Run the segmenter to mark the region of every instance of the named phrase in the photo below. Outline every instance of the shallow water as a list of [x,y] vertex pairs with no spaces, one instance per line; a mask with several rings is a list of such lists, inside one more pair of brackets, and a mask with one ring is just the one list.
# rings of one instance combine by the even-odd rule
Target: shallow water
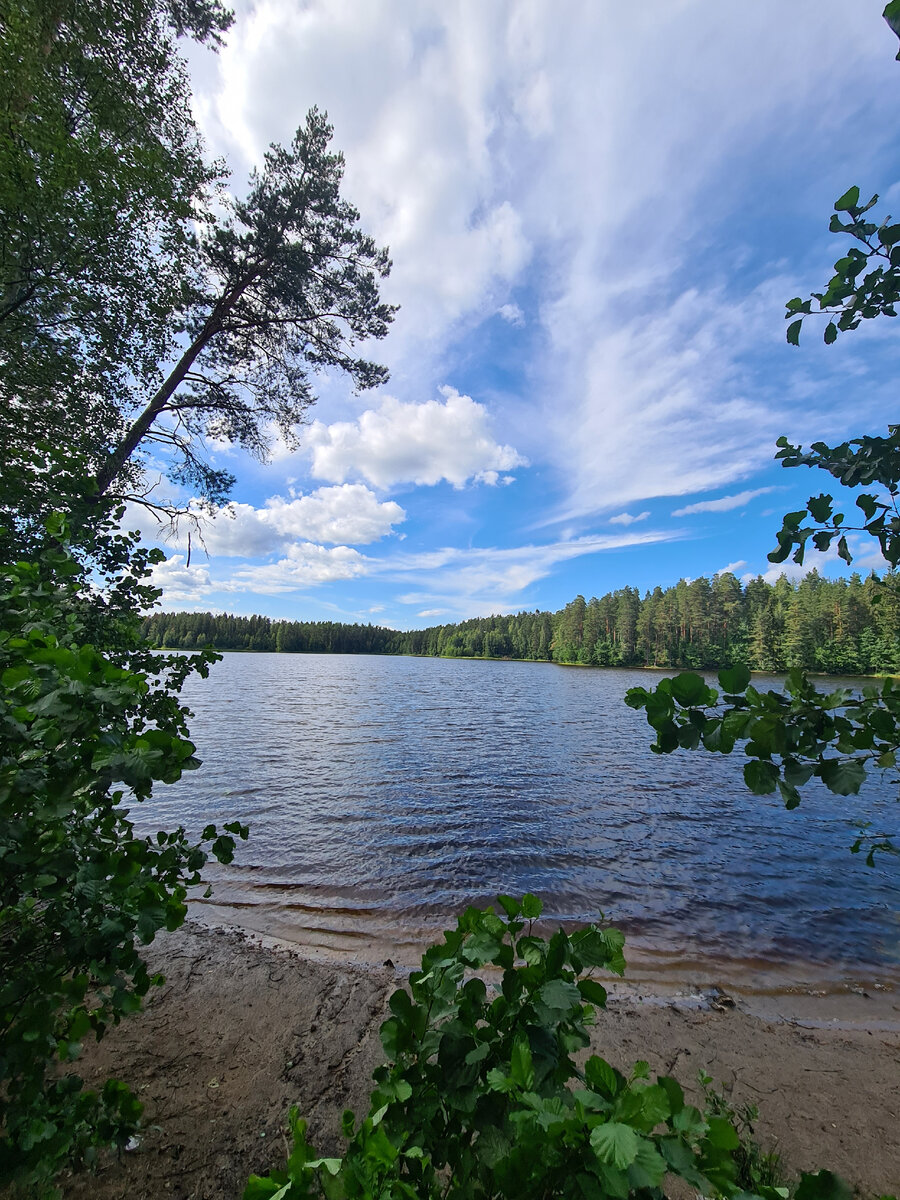
[[831,988],[900,980],[900,868],[886,856],[873,870],[849,852],[859,820],[894,830],[900,809],[890,780],[873,779],[860,799],[835,797],[817,785],[806,788],[800,809],[788,813],[776,797],[753,797],[742,784],[742,760],[700,753],[653,756],[645,717],[621,702],[627,687],[653,684],[648,671],[563,669],[549,664],[356,656],[231,654],[184,691],[195,717],[190,727],[204,766],[141,807],[140,826],[185,824],[195,831],[208,821],[240,818],[253,830],[232,867],[213,869],[215,918],[341,953],[408,961],[468,903],[488,903],[497,892],[538,892],[550,917],[581,923],[605,914],[626,930],[639,978],[707,977],[712,962],[722,979],[768,991],[799,985]]

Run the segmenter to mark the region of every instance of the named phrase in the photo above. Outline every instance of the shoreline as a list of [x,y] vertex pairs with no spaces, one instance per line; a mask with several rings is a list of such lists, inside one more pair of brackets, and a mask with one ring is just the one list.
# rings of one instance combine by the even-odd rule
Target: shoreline
[[[615,671],[627,670],[674,673],[690,672],[709,675],[727,669],[727,665],[704,667],[661,665],[657,664],[604,664],[548,659],[517,658],[512,656],[464,655],[441,655],[420,653],[361,651],[256,650],[245,647],[218,648],[213,646],[193,647],[174,647],[161,645],[148,647],[152,652],[189,654],[209,651],[219,655],[234,654],[274,654],[287,656],[362,657],[430,659],[446,661],[528,663],[544,665]],[[849,673],[845,671],[824,672],[801,668],[808,677],[818,679],[900,680],[900,673],[879,671],[865,673]],[[787,677],[789,670],[775,671],[750,668],[751,677]]]
[[[145,1011],[124,1022],[97,1045],[87,1046],[77,1068],[91,1087],[111,1074],[128,1082],[145,1106],[144,1128],[134,1151],[101,1159],[96,1175],[82,1174],[62,1181],[65,1200],[239,1200],[248,1174],[268,1170],[284,1161],[286,1111],[295,1102],[310,1123],[310,1137],[319,1154],[341,1153],[340,1120],[344,1108],[367,1111],[371,1072],[382,1059],[378,1030],[387,1013],[387,999],[406,977],[405,969],[311,956],[300,946],[240,930],[206,926],[192,917],[178,933],[159,937],[145,952],[152,969],[165,973],[165,984],[151,993]],[[755,1136],[765,1149],[778,1149],[789,1174],[826,1167],[841,1174],[867,1198],[897,1191],[900,1180],[900,1032],[851,1021],[752,1014],[743,995],[657,994],[626,978],[624,986],[614,985],[607,1010],[597,1011],[593,1049],[620,1067],[645,1058],[654,1073],[672,1074],[696,1097],[697,1072],[704,1068],[735,1105],[758,1104]],[[900,997],[890,998],[900,1018]]]
[[[900,964],[865,965],[842,971],[809,960],[718,958],[693,947],[679,954],[661,949],[626,933],[625,954],[627,965],[624,979],[611,981],[608,992],[625,997],[640,996],[646,1001],[700,1007],[707,997],[723,992],[740,999],[744,1012],[761,1018],[790,1020],[814,1027],[829,1025],[900,1032]],[[418,968],[422,953],[432,942],[441,940],[443,926],[412,931],[398,929],[393,937],[363,930],[297,926],[273,932],[263,913],[260,927],[238,920],[226,904],[192,901],[189,922],[209,930],[221,929],[310,961],[378,970],[387,963],[402,976]],[[560,924],[570,932],[579,925],[551,918],[535,921],[536,929],[548,937]]]

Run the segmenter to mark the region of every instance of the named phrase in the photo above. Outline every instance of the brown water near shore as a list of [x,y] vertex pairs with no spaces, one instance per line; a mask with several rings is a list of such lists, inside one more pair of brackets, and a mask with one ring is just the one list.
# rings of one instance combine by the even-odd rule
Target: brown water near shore
[[[838,1020],[900,1031],[900,971],[893,967],[841,969],[810,961],[787,962],[763,958],[713,958],[697,946],[671,952],[631,936],[626,940],[627,982],[620,985],[624,992],[677,998],[682,1004],[701,999],[716,990],[741,996],[745,1010],[756,1015],[801,1019],[819,1023]],[[271,914],[257,905],[239,911],[206,903],[192,905],[193,920],[210,928],[228,928],[255,936],[262,944],[289,949],[315,961],[378,966],[388,961],[402,971],[416,968],[427,946],[441,939],[440,927],[433,924],[413,929],[392,926],[355,928],[333,921],[305,926],[285,918],[283,911]],[[535,931],[549,937],[560,922],[536,921]],[[578,928],[574,923],[561,922],[566,929]]]
[[[79,1068],[90,1084],[113,1073],[129,1082],[145,1104],[145,1129],[135,1150],[104,1161],[96,1175],[68,1178],[62,1187],[65,1200],[238,1200],[250,1171],[262,1172],[283,1161],[285,1113],[294,1102],[309,1119],[312,1141],[324,1154],[341,1152],[340,1115],[345,1107],[366,1110],[372,1068],[382,1059],[378,1033],[390,993],[403,982],[405,972],[388,965],[363,965],[307,948],[268,944],[238,931],[206,928],[195,923],[147,948],[151,966],[166,973],[166,984],[152,996],[146,1012],[123,1023],[98,1046],[87,1048]],[[866,1198],[900,1191],[900,1002],[894,994],[778,995],[768,1016],[754,1009],[758,998],[694,990],[690,985],[652,991],[634,978],[614,989],[607,1011],[599,1013],[593,1048],[620,1067],[646,1058],[654,1072],[675,1074],[689,1090],[702,1067],[738,1103],[758,1104],[757,1140],[782,1154],[788,1173],[827,1166],[845,1176]],[[893,1028],[883,1028],[875,1011],[893,1015]],[[797,1000],[808,1012],[777,1011]]]

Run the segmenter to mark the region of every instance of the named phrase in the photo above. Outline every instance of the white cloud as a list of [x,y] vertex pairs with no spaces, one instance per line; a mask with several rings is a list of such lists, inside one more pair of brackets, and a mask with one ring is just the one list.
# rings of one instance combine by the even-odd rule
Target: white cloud
[[[378,541],[393,532],[394,526],[404,521],[407,513],[394,501],[379,501],[374,492],[360,484],[345,484],[334,487],[321,487],[308,494],[294,495],[290,500],[280,496],[270,497],[260,509],[246,503],[234,503],[209,518],[194,503],[191,518],[181,519],[176,530],[165,541],[185,548],[189,531],[193,549],[201,546],[211,556],[264,557],[277,553],[294,542],[318,542],[363,545]],[[140,528],[144,536],[159,541],[165,529],[143,510],[132,504],[124,522],[130,528]]]
[[[870,571],[883,572],[890,569],[890,565],[884,558],[876,541],[863,534],[849,534],[847,538],[848,546],[853,557],[852,563],[848,565],[838,555],[836,542],[826,551],[820,553],[809,547],[802,566],[789,559],[781,564],[769,565],[767,569],[759,573],[766,582],[773,584],[783,575],[793,582],[797,582],[815,570],[823,574],[846,576],[855,571],[864,575]],[[740,577],[745,583],[757,576],[750,571]]]
[[622,321],[599,316],[586,324],[599,332],[585,339],[583,324],[577,325],[583,346],[572,346],[567,361],[560,364],[562,390],[574,397],[570,412],[551,421],[548,432],[556,444],[555,455],[562,463],[569,494],[555,518],[569,519],[657,496],[678,495],[720,487],[754,471],[772,457],[772,446],[784,421],[745,385],[731,352],[734,345],[749,343],[781,297],[784,285],[768,283],[740,302],[730,304],[724,293],[687,290],[660,311]]
[[[727,278],[748,253],[735,215],[746,193],[768,194],[782,164],[793,178],[863,111],[871,123],[880,110],[869,98],[894,86],[888,32],[867,7],[826,0],[729,6],[714,0],[656,0],[614,7],[572,0],[560,14],[549,4],[443,4],[435,0],[399,7],[390,0],[246,0],[197,97],[198,115],[214,149],[256,163],[269,140],[286,140],[313,102],[328,110],[347,160],[346,189],[377,241],[390,245],[395,266],[384,293],[403,306],[388,340],[373,351],[391,365],[401,396],[426,394],[446,372],[448,350],[480,321],[516,307],[501,302],[519,285],[529,286],[543,307],[527,329],[541,344],[510,440],[536,461],[553,464],[571,494],[563,512],[573,516],[733,484],[771,456],[771,441],[786,427],[743,375],[742,354],[768,336],[783,342],[781,303],[795,284],[776,282],[743,303],[703,276],[691,233],[717,247],[720,278]],[[833,97],[849,91],[860,97],[856,105],[836,106]],[[866,156],[856,138],[854,163]],[[864,99],[856,83],[871,80]]]
[[525,321],[524,312],[518,304],[514,303],[507,303],[499,307],[497,312],[505,321],[514,326],[521,327],[525,325]]
[[194,604],[210,593],[213,589],[210,573],[205,567],[193,565],[186,566],[186,556],[176,554],[153,566],[151,570],[150,581],[154,586],[163,589],[163,604]]
[[368,409],[355,421],[326,425],[317,420],[311,425],[304,443],[312,459],[311,474],[334,482],[360,475],[381,489],[404,483],[433,485],[445,479],[459,489],[469,480],[497,484],[500,472],[527,464],[512,446],[497,444],[490,434],[488,412],[481,404],[449,387],[443,387],[444,402],[404,403],[388,395],[377,410]]
[[353,548],[342,546],[328,548],[310,543],[304,543],[290,547],[286,556],[272,563],[238,568],[222,586],[229,591],[250,591],[265,594],[278,594],[336,581],[353,579],[369,574],[373,561]]
[[732,573],[747,565],[746,560],[735,560],[737,561],[731,562],[724,567],[715,572],[715,575],[722,575]]
[[679,539],[680,531],[648,531],[584,536],[541,545],[529,545],[501,548],[463,548],[447,547],[419,554],[397,555],[381,561],[377,569],[388,578],[411,585],[411,590],[397,597],[402,604],[440,606],[460,617],[517,610],[526,603],[522,594],[529,586],[550,574],[557,564],[577,557],[639,545],[647,545]]
[[753,499],[776,490],[774,487],[764,487],[721,497],[717,499],[697,502],[673,511],[671,516],[679,517],[706,512],[727,512],[746,505]]
[[633,515],[627,512],[624,512],[614,517],[609,518],[609,524],[618,524],[624,526],[628,526],[634,523],[648,519],[651,511],[647,510],[637,515]]
[[[761,572],[745,572],[741,577],[742,582],[746,583],[761,576],[767,583],[774,584],[782,575],[792,582],[797,582],[812,571],[816,565],[807,561],[803,566],[788,561],[781,564],[773,565]],[[822,567],[821,562],[817,566]]]

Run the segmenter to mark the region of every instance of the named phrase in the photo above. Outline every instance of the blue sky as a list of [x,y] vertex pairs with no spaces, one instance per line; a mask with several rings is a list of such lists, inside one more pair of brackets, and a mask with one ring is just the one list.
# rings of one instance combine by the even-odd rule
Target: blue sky
[[[845,243],[826,229],[833,201],[853,183],[882,197],[877,214],[900,213],[897,41],[880,17],[883,0],[757,0],[751,5],[709,0],[649,0],[629,6],[591,0],[417,0],[264,0],[241,3],[223,51],[191,55],[196,114],[211,152],[227,157],[237,188],[270,141],[288,141],[312,104],[327,110],[347,163],[344,191],[395,263],[383,294],[402,307],[388,337],[366,351],[392,371],[385,387],[354,396],[343,378],[324,378],[299,450],[260,466],[230,446],[210,447],[216,462],[237,475],[233,510],[206,526],[205,553],[170,540],[157,575],[165,607],[418,627],[488,613],[560,607],[579,592],[589,597],[626,585],[648,588],[731,568],[738,576],[765,573],[780,516],[832,482],[805,469],[785,471],[772,461],[775,438],[841,440],[895,421],[899,344],[892,321],[875,322],[827,347],[811,321],[797,350],[784,343],[784,301],[824,285]],[[812,557],[809,563],[837,575],[841,564]],[[880,564],[860,545],[862,570]]]

